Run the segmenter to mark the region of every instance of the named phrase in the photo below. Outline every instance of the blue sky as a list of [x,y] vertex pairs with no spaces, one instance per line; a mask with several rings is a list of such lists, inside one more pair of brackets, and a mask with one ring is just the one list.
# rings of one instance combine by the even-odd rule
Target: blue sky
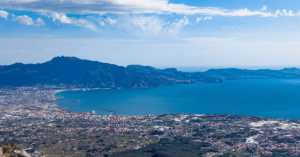
[[176,66],[212,66],[216,67],[265,66],[280,66],[284,67],[299,66],[300,48],[299,32],[300,17],[300,2],[295,0],[282,1],[276,0],[189,0],[183,1],[177,0],[65,0],[0,0],[0,61],[1,65],[11,64],[16,62],[31,63],[38,63],[47,61],[56,56],[75,56],[80,58],[100,61],[120,65],[136,64],[156,66]]

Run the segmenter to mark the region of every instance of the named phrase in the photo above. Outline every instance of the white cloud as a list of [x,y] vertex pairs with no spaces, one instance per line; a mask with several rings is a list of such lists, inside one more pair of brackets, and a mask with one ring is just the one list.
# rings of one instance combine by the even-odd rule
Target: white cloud
[[211,20],[213,18],[211,16],[207,16],[206,17],[205,16],[203,20],[205,21],[206,20]]
[[274,17],[278,17],[276,16],[280,15],[282,16],[283,15],[280,10],[277,10],[274,16]]
[[179,31],[185,26],[189,24],[189,21],[187,17],[185,15],[185,17],[177,22],[174,22],[173,25],[172,23],[170,27],[166,29],[168,35],[175,36],[176,36]]
[[8,12],[0,10],[0,17],[3,18],[7,19],[7,18],[9,14]]
[[111,24],[112,25],[116,24],[117,22],[118,24],[118,20],[116,19],[107,18],[107,22]]
[[263,8],[260,9],[260,11],[266,11],[267,10],[267,6],[265,5],[264,4]]
[[200,22],[202,19],[202,17],[196,19],[196,23]]
[[[139,27],[146,35],[155,36],[177,36],[177,34],[181,31],[183,27],[189,24],[190,24],[188,19],[185,15],[184,18],[176,20],[175,22],[165,22],[162,20],[156,17],[152,16],[153,17],[134,17],[132,21],[133,25]],[[128,26],[127,24],[121,23],[120,22],[120,26]],[[133,30],[128,30],[131,31]]]
[[212,7],[198,7],[181,4],[177,4],[171,3],[167,0],[0,0],[0,8],[3,8],[15,10],[27,10],[46,13],[57,12],[63,12],[71,14],[93,14],[116,13],[159,13],[157,14],[166,13],[173,13],[187,15],[201,14],[214,16],[218,15],[223,16],[254,16],[271,17],[275,17],[279,14],[274,14],[270,12],[266,12],[266,5],[260,10],[256,10],[252,11],[247,9],[248,8],[235,10],[223,9]]
[[98,23],[102,26],[105,26],[105,23],[102,21]]
[[145,33],[149,35],[160,35],[161,31],[163,27],[163,22],[157,18],[153,17],[138,17],[140,18],[135,18],[134,22],[133,20],[133,25],[137,26]]
[[288,11],[288,13],[286,9],[283,9],[282,12],[279,10],[278,10],[275,12],[274,17],[276,17],[280,15],[281,16],[291,16],[289,17],[298,16],[296,15],[300,16],[300,10],[297,14],[295,13],[291,10]]
[[295,16],[297,15],[293,13],[291,9],[288,13],[287,10],[284,9],[283,12],[284,16],[292,16],[290,17]]
[[39,0],[2,0],[2,2],[6,2],[7,4],[7,2],[16,3],[28,3],[37,1],[41,1]]
[[78,19],[78,20],[74,18],[67,17],[65,13],[59,13],[55,12],[50,14],[45,14],[49,17],[53,19],[52,20],[53,22],[57,21],[63,24],[71,24],[77,26],[82,26],[87,28],[93,31],[97,31],[97,27],[91,22],[85,19]]
[[41,18],[38,18],[36,21],[36,25],[40,26],[45,25],[44,19],[43,21]]
[[300,16],[300,9],[299,12],[298,11],[297,15]]
[[28,15],[16,16],[12,14],[13,18],[13,21],[19,23],[17,24],[26,25],[34,25],[34,22],[32,18],[27,16]]
[[60,23],[67,24],[74,24],[75,22],[75,20],[68,17],[67,17],[65,13],[59,13],[56,12],[52,13],[49,15],[52,19],[54,23],[57,19]]
[[91,22],[85,19],[80,19],[76,21],[76,25],[79,26],[83,26],[93,31],[97,32],[98,31],[97,28],[94,23]]
[[41,18],[36,19],[35,21],[30,17],[26,15],[17,16],[13,14],[10,15],[14,18],[11,20],[21,25],[31,25],[40,26],[45,25],[44,19],[43,21]]

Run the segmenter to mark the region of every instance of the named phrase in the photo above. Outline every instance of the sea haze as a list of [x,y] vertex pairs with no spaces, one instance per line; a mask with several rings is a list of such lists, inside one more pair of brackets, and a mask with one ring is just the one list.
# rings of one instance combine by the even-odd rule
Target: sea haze
[[63,100],[58,98],[57,102],[61,107],[66,108],[72,111],[87,112],[94,110],[101,115],[110,114],[106,112],[98,110],[97,108],[115,111],[117,115],[144,115],[153,114],[158,115],[162,114],[183,113],[210,114],[229,114],[248,115],[261,116],[273,118],[277,118],[300,119],[300,79],[246,79],[244,80],[226,80],[222,83],[185,84],[180,84],[156,88],[126,89],[93,90],[89,91],[67,91],[55,94],[58,96],[64,96]]

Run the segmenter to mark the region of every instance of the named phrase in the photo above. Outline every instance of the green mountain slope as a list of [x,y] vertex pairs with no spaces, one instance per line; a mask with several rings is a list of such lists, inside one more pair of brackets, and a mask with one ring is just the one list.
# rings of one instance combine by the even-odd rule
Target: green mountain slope
[[174,68],[170,68],[162,70],[154,68],[150,66],[132,65],[130,65],[126,67],[128,69],[143,73],[153,76],[158,77],[166,78],[170,80],[173,80],[177,83],[209,83],[222,82],[222,79],[216,78],[218,77],[208,76],[203,73],[199,72],[197,72],[193,73],[177,71],[178,70]]
[[104,63],[93,61],[83,60],[73,57],[57,57],[45,63],[39,64],[25,64],[17,63],[12,65],[6,66],[0,66],[0,86],[16,86],[45,85],[62,85],[81,87],[108,88],[128,88],[151,87],[165,86],[166,85],[174,84],[174,82],[160,77],[155,77],[127,69],[123,67],[111,64]]

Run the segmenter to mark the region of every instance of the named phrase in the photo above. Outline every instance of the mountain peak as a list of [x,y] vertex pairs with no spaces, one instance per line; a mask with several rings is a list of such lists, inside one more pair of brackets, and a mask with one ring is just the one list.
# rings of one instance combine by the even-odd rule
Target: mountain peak
[[20,64],[20,63],[0,68],[0,86],[24,86],[47,85],[61,85],[81,87],[96,88],[131,88],[152,87],[156,87],[168,85],[173,84],[173,81],[168,80],[164,78],[155,77],[124,68],[125,67],[118,66],[111,64],[94,61],[84,60],[74,57],[69,57],[62,56],[58,57],[54,57],[51,61],[39,64]]
[[75,57],[63,56],[56,56],[58,57],[54,57],[51,61],[60,61],[73,60],[82,60],[80,59]]
[[177,72],[177,69],[175,68],[166,68],[168,69],[163,69],[163,71],[172,72]]

